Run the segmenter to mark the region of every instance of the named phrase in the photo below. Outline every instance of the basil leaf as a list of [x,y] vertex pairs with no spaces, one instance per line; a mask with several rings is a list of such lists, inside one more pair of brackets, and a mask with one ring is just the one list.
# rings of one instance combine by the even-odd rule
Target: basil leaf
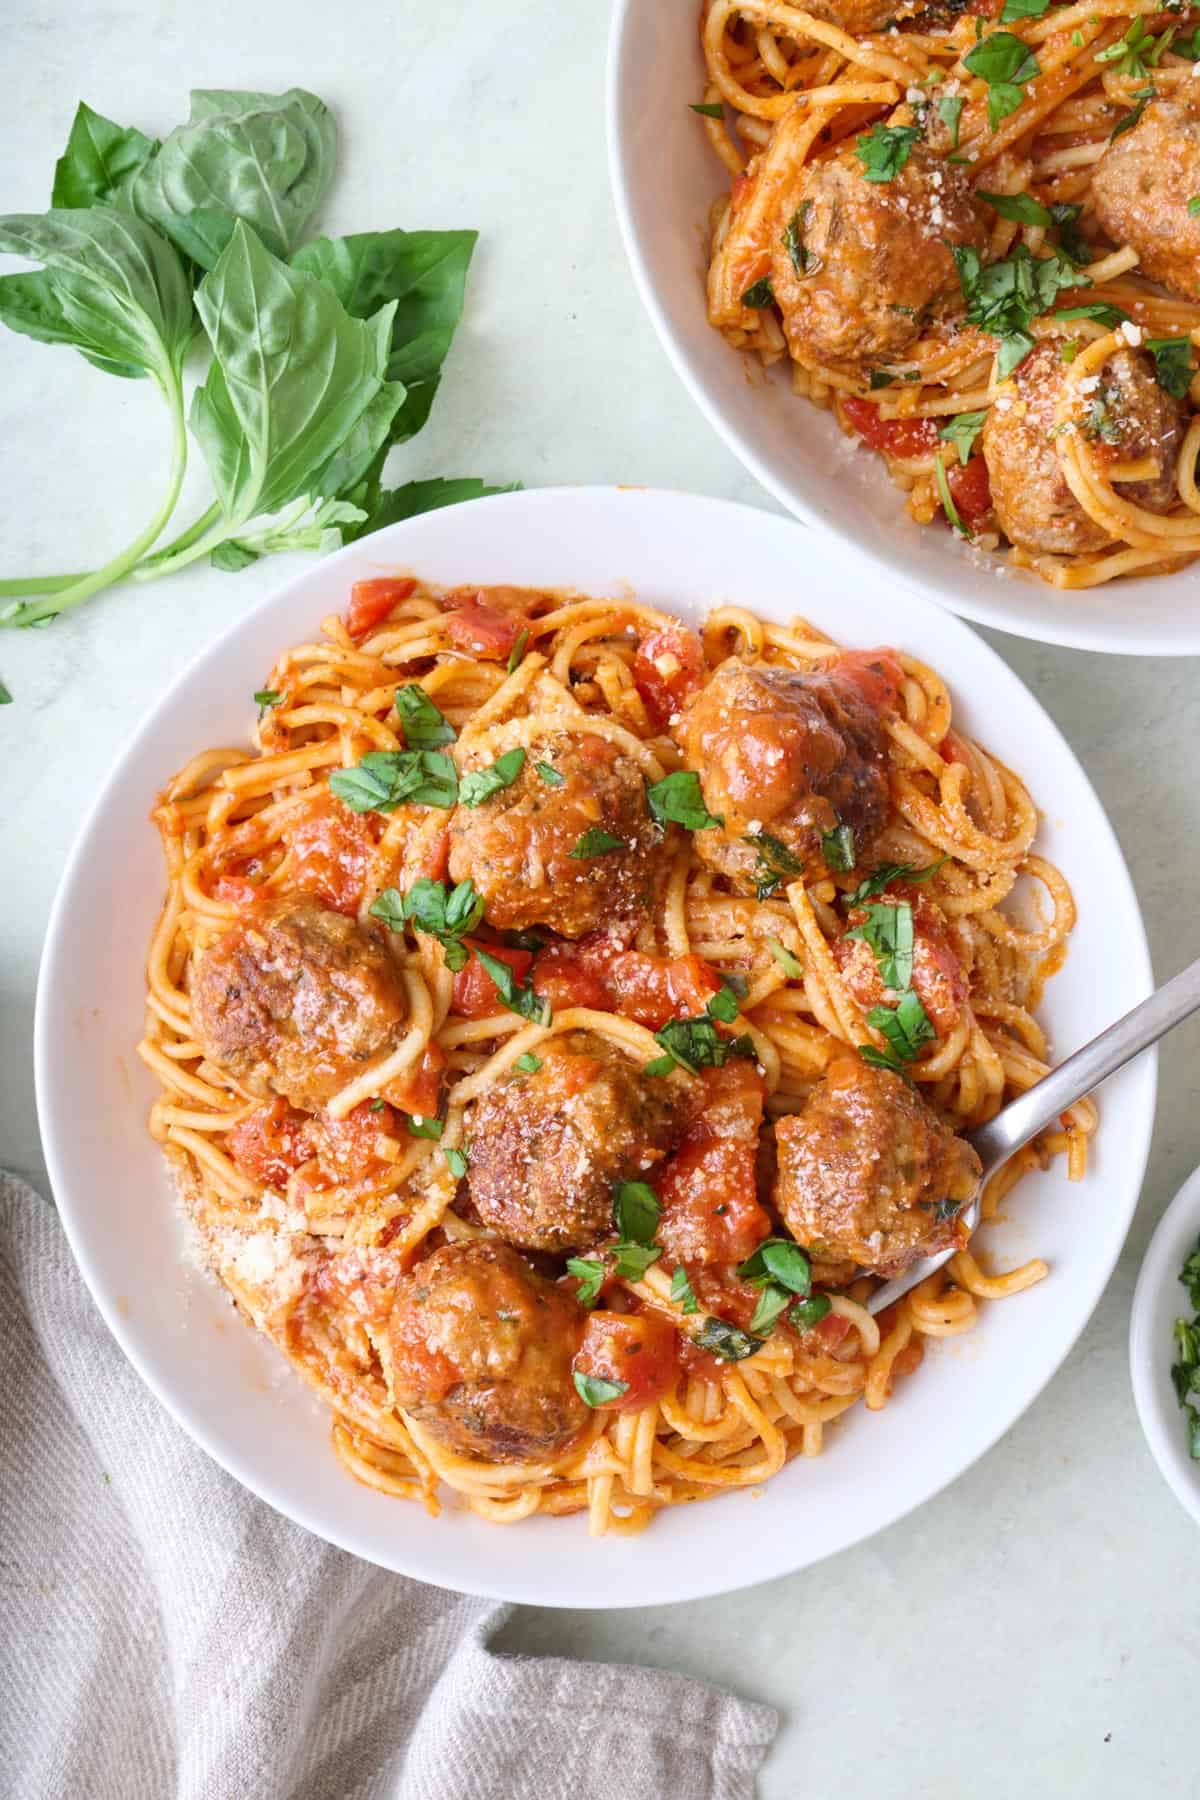
[[617,1184],[613,1198],[614,1220],[620,1240],[630,1244],[648,1246],[653,1244],[661,1213],[661,1207],[653,1190],[646,1182],[626,1181]]
[[575,1369],[573,1373],[574,1385],[581,1399],[591,1408],[597,1408],[613,1402],[628,1391],[629,1384],[622,1381],[587,1375]]
[[804,233],[813,205],[812,200],[805,200],[793,214],[784,231],[782,241],[787,251],[795,273],[802,279],[819,271],[823,266],[823,258],[808,250],[804,241]]
[[503,754],[487,767],[461,774],[459,780],[459,799],[461,804],[469,808],[476,808],[497,793],[510,787],[517,779],[526,761],[526,751],[519,746]]
[[535,1073],[542,1067],[542,1060],[530,1052],[526,1052],[516,1059],[514,1067],[524,1073]]
[[669,1053],[663,1056],[653,1059],[644,1066],[643,1072],[646,1076],[654,1078],[667,1076],[678,1066],[675,1057]]
[[332,176],[337,134],[331,113],[317,97],[297,88],[278,95],[224,90],[193,90],[189,121],[171,133],[154,156],[143,163],[126,189],[126,203],[140,218],[157,227],[195,263],[213,270],[241,219],[273,254],[286,258],[327,191]]
[[626,840],[609,832],[602,828],[592,827],[583,834],[569,853],[570,858],[578,860],[586,860],[628,848]]
[[929,880],[949,859],[945,855],[923,867],[902,863],[884,864],[863,882],[848,896],[847,903],[851,908],[857,907],[872,897],[883,892],[894,881],[903,879],[910,883],[919,883]]
[[804,865],[777,836],[764,832],[745,836],[744,841],[755,848],[757,857],[755,873],[756,897],[760,900],[768,897],[780,887],[785,879],[803,874]]
[[0,680],[0,705],[7,705],[13,703],[13,697],[5,684]]
[[1035,258],[1025,244],[1019,244],[1008,257],[984,266],[978,252],[970,245],[951,246],[969,321],[1001,339],[997,362],[998,373],[1003,377],[1016,369],[1035,342],[1028,328],[1034,320],[1048,312],[1061,289],[1088,284],[1088,278],[1073,267],[1067,257],[1054,246],[1047,257]]
[[739,998],[727,984],[707,1002],[706,1011],[710,1017],[723,1023],[732,1024],[736,1019],[740,1010]]
[[888,1045],[882,1050],[871,1044],[858,1045],[858,1052],[863,1061],[871,1066],[890,1070],[908,1079],[904,1060]]
[[255,691],[252,697],[258,709],[258,716],[260,720],[266,711],[271,709],[278,705],[283,698],[283,692],[264,689]]
[[1003,194],[977,189],[977,197],[990,205],[1001,216],[1012,221],[1030,225],[1048,227],[1052,222],[1052,216],[1049,210],[1027,194]]
[[506,672],[510,675],[514,673],[523,660],[529,643],[530,633],[527,627],[519,633],[515,641],[506,663]]
[[1078,221],[1083,210],[1080,203],[1054,202],[1049,209],[1053,224],[1058,227],[1061,249],[1076,266],[1089,264],[1093,258],[1091,248],[1078,229]]
[[809,1260],[802,1248],[791,1239],[781,1238],[767,1238],[737,1269],[738,1277],[759,1286],[772,1282],[787,1289],[792,1296],[806,1296],[811,1289],[811,1268]]
[[484,903],[469,878],[448,891],[444,882],[422,877],[403,896],[393,887],[384,890],[369,909],[372,915],[380,918],[394,931],[401,930],[404,922],[436,938],[444,946],[446,966],[457,973],[467,962],[467,950],[461,939],[476,928],[483,918]]
[[845,873],[854,869],[856,856],[853,833],[850,826],[839,823],[834,829],[822,836],[822,854],[828,868],[834,871]]
[[329,789],[355,812],[391,813],[406,802],[449,810],[457,803],[457,770],[452,760],[442,753],[416,750],[397,752],[369,752],[353,768],[334,771],[329,778]]
[[722,827],[725,819],[709,812],[704,803],[698,774],[692,771],[676,771],[647,786],[647,800],[652,816],[661,823],[676,823],[690,831]]
[[403,727],[406,746],[411,749],[435,749],[454,741],[456,735],[453,727],[418,683],[397,688],[394,698],[395,709]]
[[1012,33],[996,31],[983,38],[962,60],[964,68],[988,83],[988,119],[993,132],[1003,119],[1019,108],[1025,97],[1023,84],[1040,74],[1040,65],[1024,40]]
[[[369,476],[360,489],[355,490],[365,509],[365,517],[355,530],[342,533],[348,543],[386,526],[420,514],[480,498],[516,491],[522,486],[519,482],[501,486],[489,486],[477,478],[444,479],[440,478],[406,483],[395,489],[379,491],[377,470],[373,481]],[[384,456],[389,446],[385,443]]]
[[159,149],[159,142],[132,128],[121,127],[83,103],[79,103],[65,149],[56,164],[51,204],[54,209],[87,208],[113,199]]
[[549,786],[558,787],[564,785],[565,777],[548,762],[542,761],[535,765],[536,771],[540,778]]
[[1132,109],[1118,120],[1110,134],[1110,141],[1114,141],[1138,125],[1149,101],[1156,96],[1156,90],[1151,86],[1141,91],[1135,96],[1136,102]]
[[720,119],[724,117],[724,111],[722,103],[689,103],[692,112],[711,118]]
[[1113,63],[1116,67],[1116,73],[1133,78],[1144,77],[1147,73],[1147,65],[1156,65],[1160,59],[1164,49],[1175,35],[1174,30],[1164,34],[1164,38],[1157,38],[1146,29],[1144,19],[1139,15],[1135,15],[1120,40],[1105,49],[1093,53],[1097,64]]
[[763,277],[748,288],[741,296],[741,304],[745,307],[756,310],[764,308],[774,303],[774,295],[769,277]]
[[699,1304],[693,1290],[685,1267],[681,1265],[674,1270],[671,1283],[670,1298],[673,1303],[682,1305],[683,1314],[693,1314],[699,1311]]
[[752,1040],[745,1036],[732,1040],[722,1038],[710,1018],[704,1016],[683,1020],[672,1020],[654,1034],[655,1040],[667,1054],[646,1066],[645,1073],[654,1075],[667,1074],[674,1065],[694,1074],[702,1067],[722,1067],[731,1054],[753,1058],[756,1054]]
[[[940,456],[935,459],[934,466],[935,482],[944,513],[953,530],[960,536],[969,540],[974,534],[961,518],[950,492],[943,458]],[[1003,348],[997,360],[998,373],[1003,374]]]
[[613,1247],[614,1257],[613,1272],[620,1278],[632,1281],[640,1281],[646,1272],[663,1254],[661,1246],[647,1246],[635,1243],[620,1242]]
[[884,1037],[888,1047],[903,1064],[915,1060],[921,1048],[936,1038],[936,1033],[915,990],[909,989],[901,997],[894,1010],[875,1005],[867,1014],[867,1023]]
[[987,417],[987,409],[957,414],[939,429],[939,439],[953,444],[957,451],[960,465],[965,466],[973,451],[976,440],[982,430]]
[[866,180],[877,183],[889,182],[903,170],[922,134],[917,127],[907,126],[892,127],[879,123],[868,132],[858,137],[855,144],[855,153],[863,166],[863,175]]
[[552,1017],[550,1003],[537,995],[531,984],[519,984],[510,965],[475,944],[472,950],[494,983],[501,1003],[508,1011],[547,1027]]
[[805,969],[799,959],[776,938],[769,938],[767,942],[767,949],[773,958],[791,979],[803,979]]
[[379,919],[393,932],[402,930],[404,922],[404,896],[393,886],[381,891],[369,909],[370,915]]
[[710,1315],[692,1341],[695,1345],[725,1361],[740,1361],[757,1353],[764,1346],[762,1340],[719,1318]]
[[607,1265],[601,1260],[590,1258],[568,1258],[565,1266],[567,1273],[580,1281],[576,1296],[580,1304],[589,1309],[594,1306],[607,1275]]
[[461,1180],[466,1176],[468,1168],[468,1157],[462,1149],[451,1147],[443,1149],[443,1154],[452,1175],[457,1179]]
[[781,1315],[787,1310],[792,1297],[786,1289],[769,1283],[762,1289],[749,1328],[751,1333],[764,1337],[771,1331]]
[[1200,1241],[1189,1256],[1180,1270],[1179,1279],[1187,1291],[1193,1308],[1200,1312]]
[[409,1115],[407,1122],[408,1133],[415,1137],[423,1139],[437,1140],[441,1138],[444,1128],[444,1122],[436,1118],[427,1118]]
[[797,1331],[802,1333],[811,1329],[830,1313],[832,1305],[829,1295],[822,1293],[814,1293],[806,1299],[795,1304],[789,1314],[789,1321]]
[[961,116],[965,102],[961,96],[947,96],[939,96],[935,103],[935,109],[939,118],[948,129],[951,135],[951,146],[953,150],[958,150]]
[[1190,217],[1194,217],[1200,215],[1200,193],[1189,198],[1187,202],[1187,212]]
[[1145,340],[1145,348],[1154,355],[1156,378],[1160,386],[1175,399],[1182,399],[1187,395],[1192,379],[1192,346],[1189,336]]
[[1000,24],[1010,23],[1025,18],[1040,18],[1044,16],[1050,4],[1050,0],[1005,0],[1005,4],[1000,16]]
[[1068,321],[1078,319],[1088,319],[1104,324],[1111,330],[1130,317],[1124,310],[1108,302],[1093,302],[1085,305],[1057,311],[1053,315],[1056,320]]
[[[475,231],[392,231],[355,234],[338,239],[318,238],[303,246],[292,258],[292,265],[311,273],[330,286],[352,318],[368,320],[389,302],[395,302],[386,373],[388,381],[404,383],[406,398],[392,421],[386,447],[408,440],[426,423],[439,385],[442,368],[462,315],[467,274],[478,236]],[[379,506],[378,479],[383,464],[381,455],[367,503],[369,512]],[[482,485],[470,483],[445,483],[446,487]]]

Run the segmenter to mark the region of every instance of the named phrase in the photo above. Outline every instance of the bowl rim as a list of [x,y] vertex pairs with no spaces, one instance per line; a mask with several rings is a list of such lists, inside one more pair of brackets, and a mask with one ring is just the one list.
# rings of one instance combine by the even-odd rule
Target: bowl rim
[[[1066,610],[1036,628],[1007,614],[1003,605],[978,602],[969,591],[940,587],[899,569],[884,550],[856,536],[851,527],[829,516],[794,484],[782,478],[709,391],[653,282],[635,220],[626,139],[621,123],[622,91],[621,75],[635,11],[646,0],[614,0],[607,46],[605,78],[605,115],[610,189],[624,251],[637,292],[662,347],[688,395],[727,448],[782,508],[811,528],[831,534],[906,591],[969,621],[1022,639],[1103,654],[1176,657],[1200,655],[1200,590],[1197,594],[1195,624],[1150,632],[1139,629],[1138,604],[1131,602],[1121,637],[1102,627],[1089,627],[1081,609],[1078,625]],[[1188,575],[1186,569],[1176,572],[1176,580]]]
[[[1090,1320],[1111,1276],[1134,1214],[1148,1158],[1157,1096],[1157,1053],[1154,1049],[1137,1060],[1143,1088],[1123,1150],[1129,1197],[1124,1229],[1092,1273],[1089,1299],[1061,1353],[1017,1382],[977,1448],[913,1497],[890,1503],[865,1532],[851,1524],[814,1556],[802,1554],[798,1562],[744,1575],[734,1565],[697,1567],[639,1601],[594,1589],[584,1596],[555,1588],[555,1567],[548,1561],[545,1592],[499,1571],[499,1579],[468,1579],[400,1538],[385,1556],[363,1546],[357,1534],[289,1490],[285,1500],[274,1489],[269,1471],[248,1463],[219,1433],[219,1423],[175,1390],[168,1372],[140,1349],[130,1322],[89,1253],[84,1231],[86,1213],[60,1154],[54,1088],[59,1066],[51,1016],[57,999],[56,967],[75,928],[72,894],[109,805],[139,766],[144,742],[180,697],[193,688],[204,665],[237,641],[259,615],[287,605],[320,575],[335,588],[341,571],[368,556],[377,564],[406,563],[406,543],[435,515],[421,515],[386,528],[301,569],[274,587],[205,644],[146,710],[83,817],[62,872],[51,910],[38,976],[34,1028],[34,1056],[37,1109],[47,1168],[66,1236],[92,1298],[127,1358],[165,1409],[218,1464],[263,1501],[327,1542],[386,1568],[459,1591],[531,1604],[589,1609],[635,1604],[665,1604],[729,1592],[806,1567],[875,1535],[938,1495],[1000,1441],[1052,1380]],[[1150,958],[1141,909],[1117,836],[1089,777],[1055,722],[1021,677],[984,640],[922,599],[928,622],[970,640],[971,652],[1018,687],[1090,797],[1134,931],[1123,953],[1139,998],[1152,990]],[[565,504],[606,505],[612,501],[691,507],[727,515],[731,530],[795,533],[796,521],[740,503],[670,490],[589,485],[511,491],[469,503],[481,518],[487,509],[529,510]]]
[[1131,1386],[1141,1430],[1159,1471],[1185,1511],[1200,1525],[1200,1464],[1189,1457],[1184,1448],[1182,1415],[1170,1385],[1170,1341],[1158,1330],[1160,1302],[1174,1289],[1180,1296],[1172,1310],[1181,1313],[1191,1310],[1176,1277],[1188,1245],[1200,1238],[1200,1166],[1184,1182],[1161,1217],[1144,1254],[1131,1303],[1128,1348]]

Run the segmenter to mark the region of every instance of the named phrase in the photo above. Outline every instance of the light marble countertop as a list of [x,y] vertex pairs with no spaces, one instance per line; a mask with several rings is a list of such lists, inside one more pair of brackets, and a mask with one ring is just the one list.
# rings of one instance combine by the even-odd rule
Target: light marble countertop
[[[981,1463],[913,1517],[810,1572],[715,1601],[596,1615],[520,1610],[503,1637],[507,1648],[663,1663],[777,1704],[784,1723],[761,1784],[765,1800],[870,1793],[874,1800],[1009,1800],[1009,1796],[1181,1796],[1197,1793],[1194,1727],[1200,1671],[1194,1530],[1151,1464],[1135,1420],[1125,1360],[1128,1307],[1139,1259],[1157,1216],[1200,1156],[1199,1027],[1179,1031],[1163,1057],[1158,1124],[1143,1202],[1118,1272],[1072,1358],[1022,1421]],[[5,37],[14,103],[0,119],[5,209],[43,210],[76,101],[161,134],[185,114],[188,86],[311,87],[334,107],[343,133],[338,178],[321,222],[330,229],[476,226],[481,232],[467,312],[429,428],[399,455],[397,477],[470,474],[534,485],[597,480],[672,486],[772,506],[687,401],[640,310],[620,249],[606,181],[602,102],[607,6],[344,0],[334,11],[288,0],[173,8],[129,0],[99,6],[43,0],[7,15]],[[234,577],[198,568],[151,589],[108,595],[46,633],[0,634],[0,672],[16,702],[0,711],[2,890],[0,913],[0,1161],[45,1184],[34,1110],[30,1041],[36,967],[53,890],[80,818],[134,722],[197,649],[289,572],[280,558]],[[1200,954],[1200,792],[1193,757],[1200,735],[1196,663],[1087,656],[993,635],[991,641],[1037,693],[1086,763],[1133,869],[1160,977]],[[0,572],[92,566],[137,530],[164,471],[164,416],[150,384],[115,382],[61,351],[0,332]],[[79,920],[104,955],[105,920]]]

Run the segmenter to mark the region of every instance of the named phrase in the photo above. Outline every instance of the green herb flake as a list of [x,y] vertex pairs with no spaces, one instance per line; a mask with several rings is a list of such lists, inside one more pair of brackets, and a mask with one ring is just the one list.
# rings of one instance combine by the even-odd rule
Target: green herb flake
[[577,1279],[580,1284],[576,1296],[580,1304],[589,1309],[594,1306],[608,1273],[604,1260],[589,1258],[569,1258],[566,1263],[566,1272]]
[[722,1319],[710,1315],[692,1341],[697,1347],[725,1361],[736,1362],[754,1355],[763,1347],[763,1340],[748,1333]]
[[626,840],[602,828],[593,827],[583,834],[569,853],[570,858],[577,860],[587,860],[629,848]]
[[641,1280],[647,1271],[663,1254],[662,1247],[622,1242],[613,1247],[614,1262],[613,1266],[614,1274],[623,1279],[635,1282]]
[[852,908],[859,906],[876,895],[883,893],[894,881],[903,880],[909,883],[922,883],[932,878],[949,859],[944,855],[928,865],[922,866],[904,863],[884,864],[858,886],[848,897],[848,905]]
[[824,861],[830,870],[840,873],[848,873],[854,869],[856,856],[853,832],[849,825],[840,822],[835,828],[822,836],[821,842]]
[[468,1158],[465,1150],[453,1147],[443,1149],[443,1154],[451,1173],[456,1179],[461,1180],[466,1176],[468,1167]]
[[681,1265],[674,1270],[671,1283],[670,1298],[673,1303],[681,1306],[684,1314],[694,1314],[699,1311],[699,1303],[692,1288],[686,1268]]
[[421,877],[403,896],[394,888],[384,889],[368,910],[394,931],[399,931],[405,922],[435,938],[443,945],[447,967],[455,973],[465,966],[468,951],[462,939],[482,922],[484,903],[469,878],[449,890],[443,881]]
[[553,787],[563,786],[566,778],[549,763],[541,760],[535,766],[536,771],[543,782]]
[[453,727],[419,684],[397,687],[394,704],[403,728],[407,747],[416,750],[434,750],[454,741],[456,734]]
[[1048,9],[1051,0],[1006,0],[999,22],[1005,24],[1028,18],[1039,19],[1043,17]]
[[1028,194],[1004,194],[977,189],[977,197],[987,203],[1001,216],[1011,221],[1034,226],[1049,227],[1053,221],[1050,211]]
[[591,1408],[595,1409],[609,1404],[617,1400],[628,1391],[629,1383],[585,1374],[576,1369],[573,1373],[574,1385],[581,1399]]
[[458,793],[458,772],[451,758],[440,752],[416,749],[396,752],[370,751],[355,767],[333,771],[328,780],[329,789],[353,811],[387,814],[408,803],[449,810],[456,804]]
[[477,944],[472,951],[493,982],[502,1005],[516,1015],[545,1027],[551,1023],[551,1002],[538,996],[530,983],[519,983],[511,966],[506,962],[494,956]]
[[944,95],[937,98],[935,108],[938,117],[950,132],[952,149],[957,151],[959,147],[961,117],[965,102],[961,96]]
[[832,1310],[832,1302],[826,1293],[813,1293],[808,1298],[793,1305],[789,1314],[789,1321],[797,1331],[802,1333],[810,1330],[822,1321]]
[[731,1054],[753,1059],[756,1055],[752,1039],[745,1035],[732,1040],[721,1037],[712,1019],[706,1016],[681,1020],[672,1020],[653,1035],[666,1054],[646,1066],[645,1073],[649,1075],[667,1075],[675,1065],[695,1075],[702,1067],[723,1067]]
[[530,1052],[525,1052],[515,1060],[514,1067],[524,1073],[535,1073],[542,1067],[542,1060]]
[[785,879],[803,875],[804,865],[777,836],[764,832],[746,836],[744,841],[756,850],[757,865],[755,870],[756,896],[759,900],[767,898],[781,886]]
[[971,457],[976,441],[986,421],[987,409],[957,414],[939,428],[938,436],[942,440],[953,444],[957,452],[960,466],[965,466]]
[[934,462],[935,481],[943,510],[950,525],[957,534],[965,539],[971,539],[975,533],[963,522],[950,491],[943,457],[939,455]]
[[793,214],[781,238],[796,275],[802,279],[818,272],[823,267],[823,259],[807,249],[804,239],[804,234],[812,209],[812,200],[805,200]]
[[661,1207],[653,1190],[647,1183],[639,1181],[625,1181],[617,1184],[613,1194],[613,1210],[614,1224],[620,1240],[625,1243],[643,1246],[652,1246],[661,1214]]
[[528,645],[530,637],[530,631],[526,628],[520,632],[507,659],[506,668],[509,675],[513,674],[523,661]]
[[763,277],[748,288],[741,296],[741,305],[752,310],[761,310],[773,304],[774,300],[773,290],[769,277]]
[[811,1290],[811,1265],[803,1249],[791,1239],[771,1237],[764,1241],[737,1269],[738,1276],[752,1285],[761,1287],[773,1283],[786,1289],[790,1296],[804,1298]]
[[1024,84],[1040,74],[1040,65],[1024,40],[1010,32],[996,31],[982,38],[963,60],[964,69],[988,83],[988,120],[993,132],[1002,120],[1018,109],[1025,99]]
[[1200,193],[1189,198],[1187,202],[1187,212],[1190,217],[1200,216]]
[[524,748],[517,747],[504,753],[488,766],[461,774],[459,780],[459,803],[469,808],[477,808],[497,793],[513,785],[525,764],[527,754]]
[[876,183],[890,182],[903,170],[922,134],[919,128],[911,126],[891,127],[878,122],[869,132],[858,136],[855,145],[855,153],[862,164],[864,179]]
[[699,775],[692,771],[676,771],[649,785],[646,790],[648,806],[653,817],[661,824],[675,823],[690,831],[723,827],[724,818],[711,813],[704,804]]
[[706,1003],[706,1012],[711,1018],[726,1024],[735,1023],[740,1010],[739,998],[730,986],[726,985]]
[[795,954],[784,946],[779,939],[773,937],[767,940],[767,949],[772,957],[790,979],[798,980],[803,979],[804,973],[803,965]]
[[1114,141],[1138,125],[1149,101],[1156,97],[1156,90],[1151,85],[1135,94],[1135,105],[1117,121],[1110,134],[1110,141]]
[[1085,319],[1101,323],[1111,330],[1130,317],[1123,309],[1107,302],[1093,302],[1080,306],[1056,311],[1053,316],[1057,321],[1068,321]]
[[920,999],[914,990],[910,989],[902,995],[894,1010],[877,1005],[867,1013],[867,1024],[883,1036],[888,1047],[902,1064],[915,1060],[923,1046],[936,1038],[936,1033]]
[[267,711],[277,706],[285,695],[280,691],[264,689],[255,691],[252,698],[258,709],[258,719],[261,720]]
[[884,986],[900,993],[911,986],[914,952],[914,932],[912,908],[906,900],[895,903],[871,903],[867,905],[865,921],[845,934],[847,940],[861,940],[866,942],[875,956],[879,974]]
[[437,1118],[426,1118],[419,1115],[409,1115],[407,1122],[408,1133],[417,1138],[435,1140],[440,1140],[444,1129],[444,1121]]
[[690,109],[695,113],[709,118],[720,119],[724,117],[724,108],[720,102],[705,103],[689,103]]
[[1153,354],[1157,381],[1166,392],[1176,399],[1182,399],[1187,395],[1192,379],[1192,344],[1188,336],[1146,340],[1144,347]]
[[1001,379],[1013,372],[1032,348],[1035,341],[1029,328],[1033,321],[1049,311],[1061,289],[1088,284],[1088,278],[1078,272],[1064,253],[1052,246],[1048,256],[1035,258],[1024,243],[1018,244],[1010,256],[985,266],[973,245],[952,246],[968,321],[1000,338],[996,369]]

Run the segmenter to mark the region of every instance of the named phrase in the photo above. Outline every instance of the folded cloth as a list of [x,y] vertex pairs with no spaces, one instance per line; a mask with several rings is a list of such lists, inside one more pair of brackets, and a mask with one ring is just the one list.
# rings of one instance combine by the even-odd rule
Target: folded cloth
[[0,1173],[0,1726],[5,1791],[21,1800],[517,1800],[748,1800],[777,1723],[773,1711],[668,1672],[495,1655],[487,1644],[511,1609],[395,1576],[328,1546],[258,1501],[205,1455],[163,1411],[122,1355],[85,1291],[52,1209],[23,1182]]

